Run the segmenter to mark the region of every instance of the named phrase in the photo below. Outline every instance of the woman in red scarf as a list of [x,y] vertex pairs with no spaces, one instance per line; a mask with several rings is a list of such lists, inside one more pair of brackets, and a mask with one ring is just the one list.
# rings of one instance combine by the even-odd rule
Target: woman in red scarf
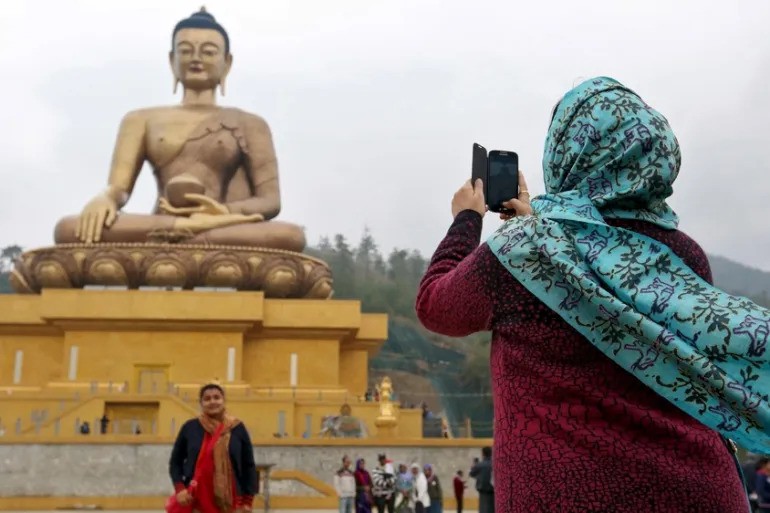
[[372,496],[371,492],[372,482],[371,476],[365,467],[365,461],[362,459],[358,459],[356,463],[356,469],[354,474],[356,485],[356,498],[355,502],[356,508],[356,513],[372,513]]
[[247,430],[239,420],[227,414],[225,409],[224,390],[217,384],[208,384],[201,388],[199,396],[202,413],[198,418],[190,420],[183,425],[172,450],[169,467],[170,475],[177,493],[176,500],[179,505],[193,508],[197,513],[222,513],[249,512],[252,507],[253,496],[257,493],[258,480],[251,441]]

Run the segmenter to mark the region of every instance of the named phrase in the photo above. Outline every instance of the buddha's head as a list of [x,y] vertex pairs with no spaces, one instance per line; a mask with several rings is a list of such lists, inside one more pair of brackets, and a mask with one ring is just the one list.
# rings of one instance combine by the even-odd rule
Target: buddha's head
[[216,21],[214,17],[203,9],[177,23],[172,34],[172,47],[169,57],[176,84],[181,82],[184,88],[199,91],[214,89],[219,85],[224,93],[224,84],[232,63],[232,57],[229,46],[229,38],[224,28]]

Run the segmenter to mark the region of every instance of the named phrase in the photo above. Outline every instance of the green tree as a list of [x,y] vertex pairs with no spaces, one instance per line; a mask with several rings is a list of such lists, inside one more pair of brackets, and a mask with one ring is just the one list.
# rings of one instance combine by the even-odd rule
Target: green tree
[[342,298],[356,298],[355,277],[355,264],[352,250],[342,234],[335,234],[334,239],[331,264],[333,265],[334,273],[334,281],[335,297]]
[[375,271],[374,266],[374,262],[378,254],[378,250],[377,245],[368,227],[365,227],[361,238],[355,252],[355,259],[357,279],[362,280],[368,280]]
[[466,389],[481,393],[491,393],[490,364],[490,339],[489,334],[476,334],[468,338],[468,343],[465,362],[460,372],[460,378],[461,382]]
[[22,254],[23,250],[19,245],[11,245],[3,248],[0,252],[0,293],[9,293],[13,292],[9,278],[15,262]]
[[13,267],[15,262],[21,255],[23,251],[21,247],[17,245],[11,245],[3,248],[0,252],[0,272],[6,273],[11,271]]
[[[462,341],[451,339],[427,332],[418,322],[414,308],[416,293],[428,262],[418,251],[395,247],[384,259],[372,232],[365,227],[356,247],[351,247],[344,236],[322,237],[315,248],[309,248],[308,252],[326,261],[331,268],[334,279],[335,297],[360,299],[364,312],[381,312],[390,314],[389,339],[371,363],[374,368],[398,370],[429,377],[438,392],[447,394],[442,401],[442,406],[454,422],[461,422],[466,416],[483,424],[491,425],[491,401],[488,395],[490,389],[489,370],[489,334],[477,335]],[[463,394],[469,391],[477,395],[478,400],[469,401]]]

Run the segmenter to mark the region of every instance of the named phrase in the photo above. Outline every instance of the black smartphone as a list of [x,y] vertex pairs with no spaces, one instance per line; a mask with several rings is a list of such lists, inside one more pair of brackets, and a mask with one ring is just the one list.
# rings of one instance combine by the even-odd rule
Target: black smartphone
[[485,185],[485,198],[490,211],[498,213],[507,213],[510,211],[503,206],[502,203],[512,198],[518,197],[519,188],[518,171],[519,173],[518,156],[515,152],[494,150],[488,153],[487,178]]
[[471,182],[475,187],[476,180],[481,178],[486,188],[487,176],[487,151],[484,147],[477,143],[473,143],[472,172]]

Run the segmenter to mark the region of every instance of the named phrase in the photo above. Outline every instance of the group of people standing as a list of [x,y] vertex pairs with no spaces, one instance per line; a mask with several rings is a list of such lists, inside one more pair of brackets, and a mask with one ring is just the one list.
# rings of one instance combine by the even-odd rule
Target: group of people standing
[[385,454],[379,454],[378,464],[370,473],[366,468],[365,459],[357,459],[354,469],[348,456],[342,457],[342,466],[335,475],[334,480],[335,488],[339,498],[339,513],[372,513],[374,506],[378,513],[443,513],[443,492],[440,482],[431,465],[427,464],[421,467],[417,462],[410,465],[400,464],[397,471]]

